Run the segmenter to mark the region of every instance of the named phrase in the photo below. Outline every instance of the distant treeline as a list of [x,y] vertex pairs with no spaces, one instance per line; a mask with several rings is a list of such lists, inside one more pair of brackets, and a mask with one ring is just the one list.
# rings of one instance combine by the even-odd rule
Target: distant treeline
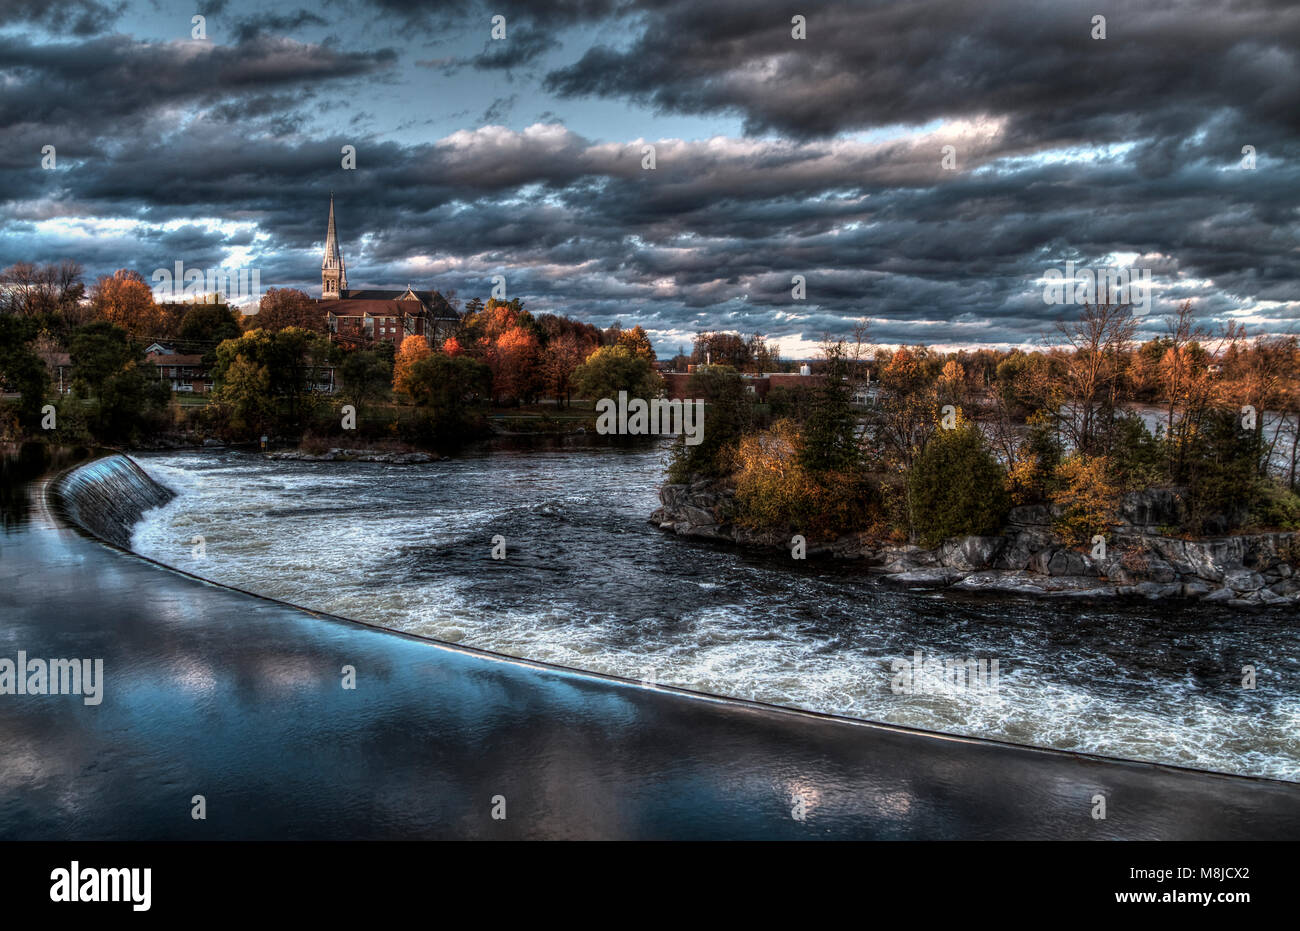
[[[923,346],[873,350],[863,338],[827,343],[816,369],[826,378],[801,389],[773,389],[764,405],[756,402],[733,367],[719,365],[695,372],[686,393],[709,399],[704,444],[675,446],[668,477],[677,483],[706,478],[735,488],[733,519],[747,526],[826,539],[853,532],[931,545],[951,536],[998,532],[1013,505],[1055,505],[1058,531],[1073,543],[1083,543],[1114,525],[1123,493],[1159,487],[1176,490],[1182,516],[1168,531],[1201,535],[1250,528],[1300,529],[1300,498],[1297,491],[1297,422],[1300,418],[1300,355],[1295,337],[1249,338],[1242,328],[1230,327],[1216,338],[1197,326],[1189,303],[1167,321],[1167,335],[1137,345],[1133,338],[1137,324],[1128,307],[1086,306],[1078,319],[1060,323],[1052,344],[1039,351],[936,352]],[[1135,407],[1146,406],[1152,430]]]

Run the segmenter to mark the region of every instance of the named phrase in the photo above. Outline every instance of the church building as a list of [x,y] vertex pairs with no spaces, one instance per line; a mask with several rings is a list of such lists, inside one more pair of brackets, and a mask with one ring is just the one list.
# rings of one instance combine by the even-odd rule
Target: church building
[[408,335],[422,336],[432,348],[439,348],[444,340],[453,333],[460,317],[439,292],[430,290],[414,290],[409,285],[403,290],[348,289],[345,261],[338,241],[333,199],[331,194],[327,235],[322,266],[322,295],[318,303],[324,307],[328,332],[332,341],[362,348],[381,340],[399,346]]

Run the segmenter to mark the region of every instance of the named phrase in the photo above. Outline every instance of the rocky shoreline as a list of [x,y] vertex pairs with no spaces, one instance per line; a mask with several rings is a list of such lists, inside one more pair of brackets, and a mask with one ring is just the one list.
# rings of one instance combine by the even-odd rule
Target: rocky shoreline
[[[859,533],[825,543],[808,542],[806,555],[861,560],[869,570],[893,582],[910,586],[1079,599],[1134,597],[1153,599],[1181,598],[1244,607],[1300,605],[1300,574],[1293,563],[1300,548],[1300,534],[1293,532],[1252,533],[1189,541],[1161,534],[1160,528],[1176,523],[1177,497],[1173,491],[1153,490],[1123,496],[1120,522],[1107,538],[1106,556],[1102,559],[1065,545],[1052,529],[1054,510],[1043,505],[1012,508],[1005,532],[998,536],[970,536],[950,539],[934,549],[886,542]],[[749,530],[731,523],[733,490],[702,479],[689,484],[666,484],[658,491],[661,505],[648,519],[662,530],[688,536],[790,551],[789,535]]]

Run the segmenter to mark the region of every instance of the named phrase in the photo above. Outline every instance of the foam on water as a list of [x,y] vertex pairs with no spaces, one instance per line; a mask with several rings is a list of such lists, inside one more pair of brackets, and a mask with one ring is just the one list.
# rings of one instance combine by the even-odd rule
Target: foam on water
[[[273,462],[235,452],[145,456],[141,464],[179,496],[137,524],[132,546],[143,554],[202,576],[323,611],[367,620],[399,630],[523,657],[736,697],[953,733],[1300,781],[1300,636],[1290,618],[1175,605],[1097,606],[900,592],[867,579],[855,565],[794,561],[666,535],[646,524],[661,469],[658,450],[571,449],[483,456],[424,466]],[[891,690],[891,659],[910,659],[915,649],[930,657],[998,659],[1001,673],[995,699],[972,693],[908,696]],[[1241,666],[1258,667],[1258,689],[1240,689]],[[495,533],[507,538],[507,560],[490,558]],[[205,536],[206,556],[191,556],[193,535]]]

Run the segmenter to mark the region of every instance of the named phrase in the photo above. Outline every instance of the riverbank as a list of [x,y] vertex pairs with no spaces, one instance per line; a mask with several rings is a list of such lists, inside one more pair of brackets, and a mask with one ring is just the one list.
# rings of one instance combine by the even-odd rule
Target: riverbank
[[[851,534],[830,542],[807,542],[806,556],[860,561],[873,574],[898,585],[1072,599],[1144,598],[1153,600],[1179,598],[1243,607],[1295,606],[1300,603],[1300,578],[1294,561],[1300,549],[1300,534],[1293,532],[1252,533],[1196,540],[1161,535],[1158,529],[1171,523],[1175,502],[1171,493],[1157,490],[1125,495],[1120,508],[1121,522],[1108,538],[1104,556],[1069,548],[1051,528],[1059,512],[1046,506],[1013,507],[1002,535],[955,537],[932,549],[878,540],[864,534]],[[659,491],[660,506],[648,520],[669,533],[759,548],[792,550],[789,534],[751,530],[729,521],[734,493],[725,486],[702,480],[687,484],[664,484]]]

